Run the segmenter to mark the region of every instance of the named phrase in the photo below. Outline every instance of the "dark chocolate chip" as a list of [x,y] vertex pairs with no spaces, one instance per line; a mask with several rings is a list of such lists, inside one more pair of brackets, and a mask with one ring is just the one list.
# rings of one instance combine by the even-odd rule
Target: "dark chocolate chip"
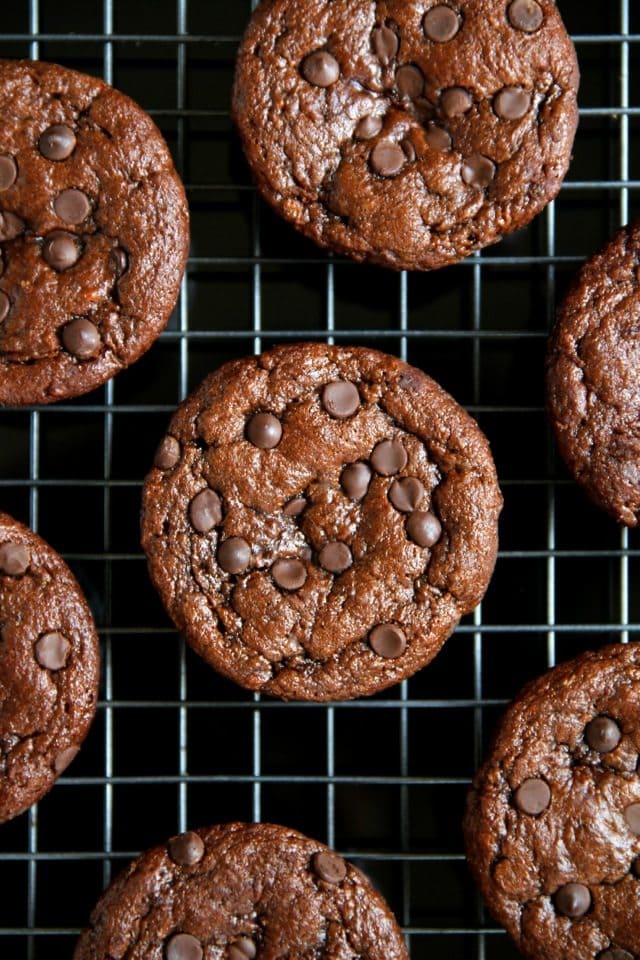
[[41,134],[38,145],[41,154],[46,158],[50,160],[60,161],[68,158],[76,147],[76,137],[74,131],[68,126],[64,124],[55,124],[47,129]]
[[394,480],[389,491],[389,498],[394,507],[398,510],[404,512],[410,512],[416,510],[419,506],[426,493],[424,485],[417,478],[411,477],[407,477]]
[[303,563],[297,559],[280,559],[275,562],[271,568],[271,573],[273,578],[277,585],[283,589],[293,591],[300,589],[307,580],[307,572]]
[[585,740],[590,748],[600,753],[608,753],[615,749],[618,745],[622,736],[621,731],[617,723],[609,717],[603,716],[598,716],[589,722],[585,729]]
[[357,387],[353,383],[346,381],[334,381],[324,386],[322,393],[322,405],[331,416],[337,419],[345,419],[351,417],[360,407],[360,396]]
[[284,514],[289,517],[295,517],[300,515],[307,507],[307,499],[301,496],[292,499],[284,506],[283,511]]
[[5,542],[0,547],[0,573],[13,576],[20,576],[24,575],[29,567],[31,561],[30,550],[26,545],[12,542]]
[[15,159],[9,155],[0,155],[0,192],[7,190],[14,184],[17,178],[18,171]]
[[205,849],[204,843],[198,834],[191,831],[172,837],[168,844],[168,852],[170,857],[177,865],[184,866],[192,866],[200,862],[204,855]]
[[518,120],[525,116],[530,108],[531,104],[531,96],[529,92],[520,87],[514,86],[506,86],[496,94],[493,103],[494,112],[502,119],[509,120]]
[[598,960],[634,960],[634,956],[632,954],[625,950],[617,948],[611,948],[598,955]]
[[401,97],[406,97],[412,99],[416,99],[422,95],[424,88],[425,79],[421,70],[416,66],[412,64],[408,64],[399,67],[396,72],[395,79],[397,88]]
[[425,140],[432,148],[440,152],[444,152],[450,149],[452,144],[451,137],[445,129],[434,124],[430,124],[429,128],[425,131]]
[[232,947],[242,952],[247,959],[248,960],[252,960],[256,957],[257,951],[256,945],[252,939],[248,937],[240,937],[234,943]]
[[567,917],[574,919],[581,917],[589,910],[591,903],[591,895],[589,890],[585,885],[578,883],[568,883],[558,889],[554,896],[554,901],[557,911]]
[[80,259],[81,249],[77,238],[72,234],[62,231],[55,231],[48,235],[43,244],[43,257],[49,265],[58,271],[63,271],[69,269]]
[[9,211],[0,213],[0,242],[9,241],[15,239],[19,236],[24,233],[25,227],[24,221],[14,213]]
[[633,803],[625,808],[624,815],[627,823],[631,831],[636,835],[640,835],[640,803]]
[[409,162],[414,162],[416,159],[416,151],[412,141],[408,139],[404,139],[401,143],[401,147],[406,157]]
[[372,453],[371,458],[371,463],[376,472],[384,476],[391,476],[397,473],[406,466],[408,459],[406,451],[400,441],[396,440],[384,440],[377,444]]
[[154,464],[158,469],[165,470],[169,470],[176,466],[179,461],[181,453],[180,443],[172,436],[169,435],[164,437],[156,451],[154,460]]
[[373,628],[369,635],[369,643],[373,651],[379,656],[386,659],[395,659],[401,656],[406,650],[407,642],[405,634],[399,627],[394,624],[388,623],[379,625]]
[[71,644],[64,635],[56,631],[45,634],[39,638],[34,647],[35,658],[39,665],[44,668],[52,671],[56,671],[62,668],[66,665],[71,649]]
[[449,41],[455,37],[460,28],[460,22],[457,13],[452,9],[445,5],[440,5],[433,8],[426,13],[423,19],[423,27],[426,38],[439,43],[444,43]]
[[444,91],[441,95],[440,102],[443,113],[449,118],[464,114],[469,111],[473,103],[472,95],[464,88],[460,87],[452,87]]
[[337,574],[342,573],[353,565],[353,559],[351,551],[347,544],[339,541],[336,541],[325,544],[319,554],[319,562],[323,569],[329,572]]
[[406,531],[409,538],[418,545],[426,548],[430,548],[436,544],[440,538],[442,532],[442,528],[439,520],[433,513],[426,511],[415,511],[407,518],[406,525]]
[[251,549],[249,545],[243,538],[237,537],[231,537],[220,544],[218,551],[218,562],[221,568],[226,572],[232,574],[239,574],[244,572],[249,565],[251,557]]
[[85,193],[79,189],[71,188],[63,191],[56,197],[53,204],[56,215],[65,222],[71,224],[78,224],[83,222],[89,215],[92,209],[89,199]]
[[395,32],[388,27],[384,26],[373,30],[372,39],[373,48],[378,58],[383,65],[388,65],[398,52],[399,46],[399,39]]
[[509,21],[515,29],[530,33],[537,31],[542,24],[544,17],[543,11],[539,3],[534,0],[515,0],[509,5],[507,13]]
[[85,318],[76,318],[68,323],[62,330],[62,344],[68,352],[79,359],[89,359],[94,357],[100,352],[102,345],[100,333],[95,324]]
[[320,851],[313,855],[312,862],[312,866],[314,871],[321,880],[333,884],[339,884],[344,880],[347,874],[347,867],[345,861],[337,854],[332,851],[325,850]]
[[60,774],[68,767],[81,750],[78,746],[72,745],[61,751],[55,758],[53,762],[53,768],[56,774]]
[[317,50],[306,57],[302,64],[302,73],[305,79],[311,84],[318,87],[325,88],[334,84],[338,79],[340,75],[340,68],[338,62],[331,54],[324,50]]
[[475,188],[482,189],[488,187],[495,177],[496,171],[496,165],[487,157],[481,154],[477,154],[465,159],[462,164],[461,173],[462,178],[465,183]]
[[129,266],[128,254],[122,247],[117,247],[112,250],[111,255],[115,265],[116,271],[116,275],[118,279],[124,275],[127,271]]
[[246,426],[246,436],[248,440],[256,446],[262,449],[272,449],[276,447],[280,441],[282,436],[282,426],[279,420],[273,415],[269,413],[256,413],[248,422]]
[[637,857],[633,862],[631,868],[632,872],[637,876],[640,877],[640,857]]
[[180,933],[173,936],[167,941],[165,949],[165,960],[202,960],[204,955],[202,946],[198,940],[193,936],[189,934]]
[[358,123],[354,132],[355,139],[364,140],[368,140],[373,138],[381,132],[383,127],[383,120],[380,116],[369,115],[362,118]]
[[193,497],[189,506],[189,514],[190,520],[195,530],[200,533],[208,533],[222,522],[222,504],[219,495],[209,488],[205,488]]
[[537,778],[531,778],[524,781],[515,792],[514,799],[516,806],[524,813],[534,816],[538,815],[548,808],[551,801],[551,792],[549,786],[543,779]]
[[8,314],[11,306],[10,300],[8,296],[5,292],[0,290],[0,323],[4,320]]
[[357,501],[363,499],[367,492],[371,481],[372,473],[367,464],[358,462],[346,466],[342,472],[340,480],[341,485],[344,491],[349,498]]
[[391,177],[397,175],[402,169],[406,162],[406,157],[401,147],[396,143],[389,141],[379,141],[372,151],[370,159],[372,168],[378,175],[385,177]]
[[228,960],[247,960],[247,954],[239,948],[236,944],[232,944],[228,950],[227,956]]

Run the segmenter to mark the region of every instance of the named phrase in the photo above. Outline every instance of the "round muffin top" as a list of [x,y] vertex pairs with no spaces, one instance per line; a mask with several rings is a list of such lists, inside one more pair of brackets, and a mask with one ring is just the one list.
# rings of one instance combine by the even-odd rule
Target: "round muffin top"
[[288,699],[345,699],[369,694],[413,674],[436,654],[457,623],[483,597],[495,563],[501,497],[488,444],[475,422],[431,378],[393,357],[367,349],[301,343],[227,364],[207,379],[175,414],[144,487],[143,539],[152,578],[169,613],[194,648],[218,670],[246,687]]
[[296,960],[319,956],[341,960],[409,960],[402,934],[386,903],[360,871],[323,845],[283,826],[236,823],[191,831],[141,855],[105,892],[92,914],[90,926],[81,936],[73,960],[136,957],[152,960],[276,960],[284,956]]
[[561,454],[571,472],[593,500],[620,523],[632,527],[637,526],[640,504],[640,222],[619,231],[604,249],[584,265],[560,310],[549,344],[547,363],[547,394],[549,410]]
[[0,513],[0,823],[22,812],[48,792],[57,778],[75,757],[87,733],[96,709],[99,672],[99,646],[92,615],[77,582],[63,560],[36,534],[8,516]]
[[468,859],[491,912],[505,926],[524,955],[539,960],[631,960],[640,955],[640,778],[637,771],[640,752],[640,644],[619,644],[579,656],[534,681],[521,692],[500,723],[492,749],[470,792],[465,827]]
[[398,269],[430,269],[450,264],[526,225],[557,193],[569,165],[577,121],[576,96],[579,78],[575,51],[552,0],[327,0],[263,0],[251,20],[239,53],[233,98],[233,114],[260,191],[281,215],[320,245],[350,256]]
[[3,118],[0,134],[0,405],[42,404],[86,393],[140,357],[163,329],[176,302],[188,249],[188,213],[185,194],[162,136],[148,115],[128,98],[99,80],[56,65],[39,62],[0,60],[0,112]]

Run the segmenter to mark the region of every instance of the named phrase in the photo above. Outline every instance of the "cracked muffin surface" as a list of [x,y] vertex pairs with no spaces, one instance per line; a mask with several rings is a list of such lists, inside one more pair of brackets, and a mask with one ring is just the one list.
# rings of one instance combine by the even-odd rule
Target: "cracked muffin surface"
[[92,615],[78,584],[63,560],[36,534],[5,514],[0,514],[0,824],[21,813],[50,790],[57,778],[75,758],[88,731],[96,710],[99,673],[99,646]]
[[637,526],[640,509],[640,222],[620,230],[605,248],[584,265],[560,309],[549,343],[547,362],[547,397],[549,412],[561,454],[569,469],[594,502],[621,523],[631,527]]
[[273,960],[285,956],[293,958],[325,957],[340,960],[409,960],[402,934],[385,901],[360,871],[327,847],[291,829],[275,825],[234,823],[191,831],[172,838],[168,843],[146,852],[121,874],[103,895],[77,945],[73,960],[134,957],[149,960]]
[[414,673],[434,657],[461,617],[479,603],[489,583],[496,557],[498,515],[503,504],[488,443],[475,422],[429,376],[399,360],[373,350],[298,343],[229,363],[211,375],[181,406],[171,422],[144,486],[142,532],[151,577],[170,615],[195,650],[222,673],[246,687],[288,699],[346,699],[376,692]]
[[525,687],[500,721],[492,748],[469,793],[465,827],[468,862],[492,914],[505,927],[525,956],[544,960],[632,960],[640,954],[640,778],[637,771],[640,746],[640,645],[634,643],[613,645],[566,662]]
[[576,99],[579,75],[575,52],[554,0],[312,0],[263,0],[250,21],[238,57],[232,105],[233,115],[260,191],[277,212],[318,244],[345,255],[399,269],[432,269],[450,264],[526,225],[557,193],[569,165],[578,116]]
[[164,327],[176,302],[188,251],[188,210],[184,191],[166,144],[151,118],[130,99],[98,79],[44,62],[1,60],[0,69],[0,235],[0,405],[44,404],[90,391],[139,358],[148,349]]

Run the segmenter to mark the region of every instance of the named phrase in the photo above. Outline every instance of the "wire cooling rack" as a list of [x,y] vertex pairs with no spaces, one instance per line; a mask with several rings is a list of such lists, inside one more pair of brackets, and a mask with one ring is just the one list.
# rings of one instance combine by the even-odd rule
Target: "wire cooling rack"
[[[396,274],[328,258],[273,217],[257,198],[229,120],[228,107],[235,52],[251,8],[250,0],[19,0],[3,7],[0,55],[44,58],[104,77],[139,101],[159,122],[187,185],[193,220],[192,253],[179,305],[165,334],[144,359],[97,393],[52,407],[0,412],[0,507],[30,524],[67,558],[88,594],[100,626],[104,665],[98,717],[82,753],[48,798],[27,814],[0,828],[0,956],[18,960],[71,956],[75,938],[105,883],[137,852],[188,826],[239,819],[280,821],[336,846],[372,876],[403,923],[414,959],[489,960],[517,957],[505,935],[484,914],[464,863],[460,826],[466,789],[500,710],[526,680],[586,647],[638,637],[640,537],[621,530],[588,504],[557,462],[543,410],[543,356],[555,302],[580,262],[640,209],[640,4],[635,0],[559,0],[582,66],[581,121],[572,169],[557,201],[526,230],[456,267],[431,275]],[[497,571],[483,606],[462,624],[433,664],[408,682],[371,699],[331,706],[283,704],[247,694],[216,675],[187,650],[165,616],[147,578],[137,532],[141,482],[171,411],[206,373],[228,359],[301,337],[375,346],[394,352],[429,372],[477,417],[492,443],[506,499]]]

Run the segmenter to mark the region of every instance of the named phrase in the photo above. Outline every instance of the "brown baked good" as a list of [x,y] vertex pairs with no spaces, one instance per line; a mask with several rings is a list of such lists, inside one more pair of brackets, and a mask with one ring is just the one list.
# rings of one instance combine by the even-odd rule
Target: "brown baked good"
[[553,0],[382,0],[376,3],[356,0],[262,0],[249,23],[238,57],[232,108],[244,148],[261,193],[280,215],[318,244],[336,252],[397,269],[432,269],[450,264],[528,224],[557,194],[569,164],[578,116],[576,100],[579,77],[575,51]]
[[0,824],[14,817],[45,795],[77,754],[88,731],[96,710],[99,673],[99,645],[91,612],[77,582],[63,560],[36,534],[5,514],[0,514]]
[[370,694],[413,674],[432,659],[461,618],[479,602],[489,583],[496,557],[498,517],[502,501],[488,444],[474,421],[429,376],[391,356],[361,348],[299,343],[227,364],[207,378],[175,414],[144,487],[142,533],[151,577],[170,615],[195,650],[222,673],[246,687],[287,699],[346,699]]
[[276,957],[305,958],[320,956],[340,958],[365,957],[369,960],[409,960],[402,934],[386,903],[360,871],[327,847],[291,829],[273,825],[236,823],[191,831],[141,855],[105,892],[92,914],[90,927],[82,933],[74,954],[74,960],[135,957],[161,960],[200,960],[216,957],[232,960],[265,960]]
[[141,357],[165,326],[176,301],[188,251],[188,212],[185,194],[164,140],[149,116],[127,97],[96,78],[44,62],[0,60],[0,265],[0,405],[43,404],[89,392]]
[[640,954],[640,778],[637,771],[640,748],[640,645],[633,643],[613,645],[566,662],[524,688],[503,717],[487,760],[476,777],[469,796],[465,827],[468,861],[490,910],[513,938],[524,956],[542,960],[632,960]]

